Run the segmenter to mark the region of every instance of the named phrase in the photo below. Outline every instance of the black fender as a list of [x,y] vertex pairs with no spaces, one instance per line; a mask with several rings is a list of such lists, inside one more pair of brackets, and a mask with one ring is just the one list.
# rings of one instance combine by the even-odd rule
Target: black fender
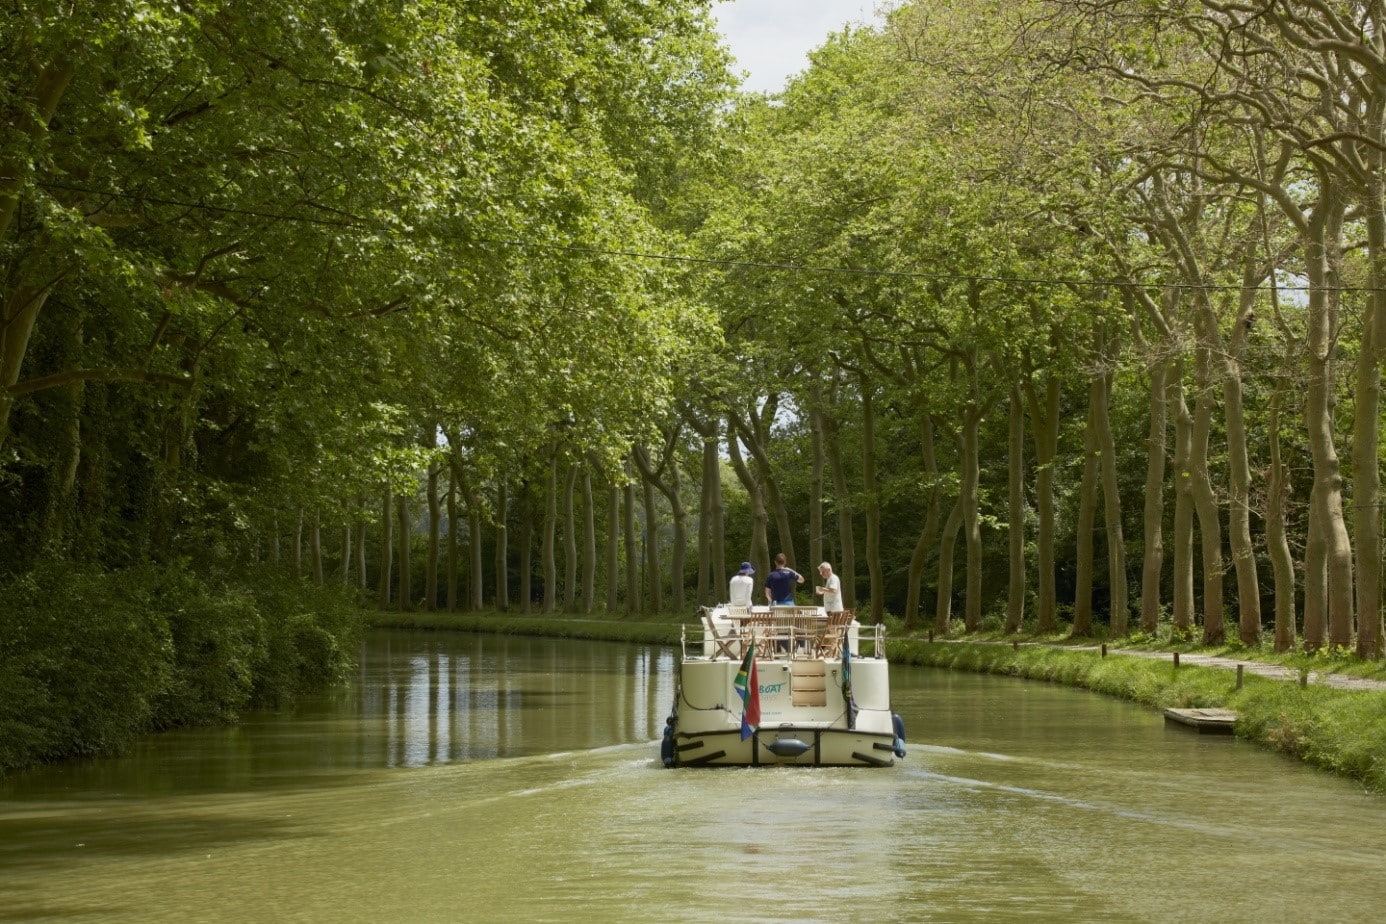
[[674,733],[676,719],[675,715],[670,715],[667,720],[661,745],[661,756],[664,768],[674,768],[677,764],[677,756]]

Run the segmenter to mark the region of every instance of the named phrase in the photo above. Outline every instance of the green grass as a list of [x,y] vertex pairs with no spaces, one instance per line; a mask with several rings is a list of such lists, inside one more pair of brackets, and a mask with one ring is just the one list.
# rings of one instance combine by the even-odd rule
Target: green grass
[[[1099,654],[1094,638],[1075,639],[1063,632],[1048,635],[954,634],[930,643],[925,630],[902,637],[899,621],[888,619],[890,659],[898,662],[1056,682],[1132,701],[1157,709],[1211,707],[1234,709],[1241,714],[1235,730],[1239,736],[1363,783],[1370,790],[1386,793],[1386,692],[1346,691],[1246,675],[1238,690],[1234,671],[1186,664],[1176,669],[1169,660]],[[677,644],[681,625],[696,622],[689,614],[572,616],[555,614],[526,616],[485,612],[477,613],[375,613],[370,620],[373,626],[491,632],[656,644]],[[1284,655],[1235,644],[1206,648],[1159,638],[1141,637],[1109,642],[1109,646],[1215,655],[1386,680],[1386,667],[1380,662],[1361,662],[1346,652]]]

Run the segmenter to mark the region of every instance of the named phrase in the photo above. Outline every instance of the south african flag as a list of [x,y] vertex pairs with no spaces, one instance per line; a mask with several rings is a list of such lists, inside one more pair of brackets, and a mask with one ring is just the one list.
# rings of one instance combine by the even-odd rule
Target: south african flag
[[755,658],[754,640],[748,645],[745,657],[734,680],[734,686],[743,703],[743,714],[741,724],[741,739],[745,740],[755,732],[760,720],[760,708],[758,682]]

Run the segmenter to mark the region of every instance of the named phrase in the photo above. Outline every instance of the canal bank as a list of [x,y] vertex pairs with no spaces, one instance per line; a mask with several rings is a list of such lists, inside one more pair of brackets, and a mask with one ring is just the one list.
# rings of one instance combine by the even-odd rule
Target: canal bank
[[[1235,735],[1357,781],[1373,792],[1386,793],[1386,691],[1378,680],[1355,678],[1352,689],[1329,685],[1327,671],[1313,683],[1299,684],[1300,671],[1272,664],[1267,674],[1245,671],[1238,684],[1235,659],[1184,651],[1177,663],[1171,652],[1035,643],[894,638],[887,645],[892,662],[1049,681],[1126,699],[1162,712],[1171,708],[1229,709],[1238,712]],[[562,615],[531,616],[485,613],[373,613],[370,624],[381,627],[487,632],[677,645],[683,622],[674,616],[597,619]]]

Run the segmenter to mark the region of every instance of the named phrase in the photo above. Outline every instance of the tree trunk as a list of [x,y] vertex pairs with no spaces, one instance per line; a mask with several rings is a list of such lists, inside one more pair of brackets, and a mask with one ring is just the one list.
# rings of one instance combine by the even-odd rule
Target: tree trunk
[[[76,72],[76,64],[65,55],[58,55],[54,59],[32,69],[36,72],[32,91],[24,96],[5,117],[11,128],[21,134],[29,144],[21,146],[7,143],[7,151],[39,150],[43,147],[38,143],[47,132],[59,104]],[[29,173],[27,160],[7,154],[0,162],[0,239],[4,239],[17,211],[24,176]]]
[[798,565],[792,527],[765,447],[769,439],[768,430],[779,405],[779,395],[771,395],[758,415],[750,414],[750,424],[743,421],[734,413],[728,415],[729,439],[733,444],[738,433],[757,470],[754,478],[767,518],[766,548],[768,548],[768,518],[772,513],[775,519],[779,541],[779,551],[784,553],[792,566]]
[[1109,346],[1104,332],[1099,340],[1099,353],[1103,356],[1105,365],[1094,411],[1095,438],[1101,461],[1100,469],[1104,510],[1104,522],[1107,542],[1110,595],[1109,627],[1112,637],[1122,637],[1128,634],[1129,604],[1129,591],[1126,570],[1124,534],[1116,462],[1116,447],[1110,419],[1110,397],[1113,386],[1111,367],[1115,350]]
[[934,625],[935,632],[941,635],[947,635],[951,628],[952,600],[954,571],[953,562],[957,536],[963,521],[963,504],[961,498],[957,498],[944,525],[940,539],[936,605]]
[[1009,570],[1007,612],[1004,628],[1005,633],[1016,633],[1022,630],[1024,619],[1026,587],[1025,531],[1026,510],[1024,492],[1025,473],[1024,460],[1024,444],[1025,428],[1023,398],[1018,384],[1013,384],[1009,395],[1008,432],[1008,526]]
[[625,570],[626,614],[633,615],[640,611],[640,597],[638,575],[638,564],[640,560],[637,547],[634,480],[628,462],[625,473],[626,478],[623,491],[624,503],[623,520],[625,544]]
[[1287,380],[1282,377],[1277,380],[1269,409],[1268,432],[1270,465],[1268,478],[1267,547],[1274,577],[1275,609],[1275,651],[1286,652],[1293,650],[1296,640],[1296,622],[1295,579],[1292,553],[1289,546],[1286,528],[1285,502],[1289,489],[1289,474],[1282,458],[1279,433],[1281,404],[1287,387]]
[[583,589],[582,613],[591,614],[595,607],[595,592],[597,552],[594,499],[590,468],[584,464],[582,468],[582,492],[584,511],[584,524]]
[[1079,497],[1079,508],[1075,533],[1075,592],[1074,613],[1071,634],[1077,637],[1091,636],[1093,626],[1092,609],[1095,515],[1099,461],[1094,417],[1097,394],[1103,387],[1100,374],[1094,373],[1089,377],[1088,402],[1084,431],[1084,460]]
[[339,575],[341,579],[341,584],[344,588],[350,586],[351,560],[353,549],[353,530],[352,525],[349,520],[342,528]]
[[980,404],[974,369],[970,379],[970,397],[963,418],[961,456],[962,470],[960,503],[962,507],[966,560],[965,628],[969,633],[980,630],[982,588],[983,548],[981,532],[979,487],[980,467],[979,430],[984,411]]
[[1240,359],[1244,352],[1254,320],[1258,286],[1262,279],[1252,259],[1248,259],[1237,317],[1226,350],[1218,349],[1223,381],[1223,397],[1228,459],[1228,540],[1236,577],[1238,604],[1238,630],[1240,641],[1249,646],[1259,645],[1261,636],[1260,583],[1250,525],[1250,488],[1251,474],[1245,421]]
[[929,550],[933,547],[938,535],[941,504],[938,467],[934,444],[933,424],[927,413],[923,413],[921,423],[921,449],[926,482],[928,486],[928,497],[925,521],[912,553],[909,567],[907,597],[904,618],[905,630],[913,629],[918,624],[922,579]]
[[1194,620],[1193,511],[1193,480],[1190,470],[1190,462],[1193,422],[1185,399],[1182,378],[1182,362],[1175,364],[1172,370],[1171,405],[1175,413],[1175,455],[1173,461],[1175,484],[1175,510],[1173,528],[1173,607],[1172,622],[1176,637],[1187,638],[1191,635]]
[[508,494],[506,482],[499,480],[496,490],[497,499],[496,508],[495,547],[495,588],[494,605],[499,612],[507,612],[510,607],[508,576]]
[[1381,658],[1385,652],[1381,605],[1383,568],[1380,455],[1380,419],[1381,366],[1386,352],[1386,182],[1382,154],[1378,151],[1370,154],[1373,170],[1368,189],[1366,220],[1372,285],[1364,312],[1356,379],[1353,454],[1354,484],[1353,488],[1355,565],[1358,620],[1357,655],[1365,659]]
[[299,508],[296,513],[296,519],[292,560],[293,568],[293,575],[296,580],[302,580],[303,574],[303,536],[305,519],[303,509]]
[[1193,489],[1192,496],[1199,529],[1203,575],[1203,645],[1221,645],[1226,637],[1223,603],[1223,566],[1221,514],[1213,487],[1209,464],[1209,447],[1213,410],[1212,344],[1205,328],[1196,348],[1195,379],[1197,394],[1189,458],[1189,473]]
[[323,550],[322,543],[321,520],[320,514],[315,508],[312,517],[310,536],[310,548],[311,566],[314,584],[320,587],[324,584]]
[[484,579],[483,566],[484,552],[481,509],[479,497],[474,490],[468,499],[467,509],[468,525],[468,545],[470,552],[470,572],[468,585],[470,589],[468,610],[475,612],[484,609]]
[[521,611],[525,616],[531,613],[533,600],[532,573],[533,493],[527,482],[522,488],[520,500],[520,547],[518,564],[519,568],[519,586]]
[[613,485],[608,488],[608,504],[606,558],[606,612],[615,614],[618,610],[619,602],[619,547],[621,531],[621,492],[619,487]]
[[552,614],[557,609],[557,571],[556,548],[557,508],[558,495],[557,474],[558,461],[556,453],[550,461],[545,494],[545,509],[542,530],[542,560],[544,587],[542,613]]
[[[51,429],[56,435],[56,457],[49,467],[50,485],[40,531],[40,543],[43,548],[61,556],[69,546],[77,515],[76,491],[82,460],[82,413],[85,382],[77,380],[55,390],[52,400]],[[82,325],[79,317],[73,314],[64,326],[61,351],[63,364],[71,364],[80,355],[83,346]]]
[[577,609],[578,557],[577,526],[574,507],[578,469],[576,464],[569,466],[564,488],[563,504],[565,565],[563,608],[566,613],[575,613]]
[[1054,470],[1058,446],[1060,385],[1056,372],[1049,370],[1042,404],[1031,383],[1026,383],[1027,402],[1033,429],[1036,452],[1036,484],[1038,585],[1036,631],[1041,634],[1054,632],[1058,628],[1056,582],[1056,526]]
[[685,603],[685,579],[684,575],[687,546],[687,515],[682,500],[681,483],[677,458],[671,454],[670,460],[668,497],[670,501],[673,530],[673,546],[671,552],[671,561],[670,584],[674,612],[682,614]]
[[710,578],[717,599],[730,588],[727,574],[724,503],[721,482],[721,464],[716,435],[710,441],[704,440],[704,465],[708,466],[706,476],[710,490],[709,517],[711,532],[710,548],[712,557]]
[[[446,555],[446,612],[456,612],[458,603],[459,561],[458,525],[458,506],[457,502],[458,480],[454,469],[450,474],[446,496],[446,508],[448,525]],[[472,581],[479,586],[475,574]],[[476,539],[474,534],[471,539],[474,543]]]
[[441,545],[441,509],[438,488],[438,481],[440,470],[440,463],[432,462],[427,469],[426,492],[426,502],[429,519],[428,543],[426,556],[424,611],[429,612],[436,610],[438,596],[438,567]]
[[876,471],[874,396],[872,387],[865,381],[861,382],[863,434],[863,492],[865,500],[866,538],[866,552],[870,584],[871,624],[877,625],[882,622],[884,614],[884,580],[882,575],[880,542],[881,510]]
[[732,464],[748,493],[752,520],[752,534],[749,558],[759,574],[767,574],[769,570],[770,555],[768,547],[768,519],[763,490],[758,480],[751,474],[742,457],[738,439],[733,436],[727,441]]
[[0,318],[0,448],[4,447],[9,431],[8,424],[14,400],[10,390],[18,381],[36,319],[47,299],[52,287],[48,285],[37,289],[21,285],[14,288],[3,304],[3,314]]
[[823,501],[825,462],[823,417],[821,409],[822,389],[816,382],[812,387],[809,408],[809,417],[811,452],[808,493],[809,560],[807,565],[811,568],[824,561],[823,538],[824,534],[823,517]]
[[397,607],[401,611],[412,611],[414,607],[412,596],[411,539],[411,526],[407,498],[403,494],[396,496],[396,505],[398,525],[399,566]]
[[1164,554],[1163,528],[1164,510],[1164,483],[1167,451],[1168,411],[1173,367],[1169,360],[1160,355],[1150,363],[1149,373],[1147,465],[1144,494],[1143,550],[1141,600],[1141,629],[1152,635],[1158,631],[1161,605],[1161,582]]
[[389,610],[389,590],[394,583],[394,577],[391,573],[395,563],[395,495],[387,488],[381,505],[380,518],[380,579],[377,583],[376,607],[382,610]]
[[663,613],[662,580],[658,544],[658,531],[657,512],[654,486],[650,479],[642,477],[642,490],[644,514],[644,552],[646,576],[647,598],[652,606],[652,613]]
[[827,412],[826,406],[823,415],[826,456],[833,483],[834,503],[836,510],[841,562],[837,570],[842,586],[844,609],[856,609],[856,586],[855,551],[853,525],[853,502],[844,467],[841,450],[841,427],[836,416]]
[[1310,504],[1310,536],[1306,556],[1304,641],[1306,649],[1315,650],[1323,645],[1325,624],[1328,630],[1328,642],[1333,648],[1351,645],[1353,613],[1352,553],[1342,509],[1342,476],[1333,434],[1333,354],[1338,312],[1338,294],[1329,287],[1337,282],[1334,267],[1341,248],[1343,205],[1331,180],[1321,177],[1321,203],[1315,210],[1306,251],[1306,270],[1311,286],[1308,298],[1307,374],[1305,420],[1314,473]]
[[367,575],[367,519],[365,511],[365,500],[363,496],[358,501],[358,510],[356,532],[357,583],[361,593],[360,599],[363,605],[368,584]]

